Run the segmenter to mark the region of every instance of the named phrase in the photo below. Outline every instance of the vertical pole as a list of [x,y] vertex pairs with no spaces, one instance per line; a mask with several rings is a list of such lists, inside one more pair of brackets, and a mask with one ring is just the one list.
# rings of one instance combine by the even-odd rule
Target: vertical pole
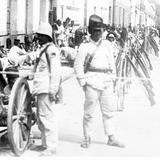
[[116,14],[115,16],[116,12],[115,14],[116,8],[116,0],[113,0],[113,13],[112,17],[113,15],[112,20],[112,24],[114,27],[115,23],[115,18]]
[[115,23],[115,6],[116,0],[113,0],[113,13],[112,24],[114,27]]
[[130,24],[132,27],[132,4],[131,0],[130,1],[130,17],[129,15],[130,19]]
[[53,0],[50,0],[50,9],[48,10],[53,10]]
[[57,2],[58,4],[57,0],[50,0],[52,1],[52,5],[53,17],[53,21],[56,21],[57,19],[57,15],[58,7]]
[[17,35],[17,1],[16,0],[12,0],[11,2],[10,0],[10,31],[11,35]]
[[7,4],[7,34],[10,35],[11,33],[11,29],[10,31],[11,25],[10,26],[11,21],[11,17],[10,19],[11,13],[11,1],[9,0]]
[[84,0],[84,25],[86,28],[87,24],[87,0]]
[[61,9],[61,20],[63,23],[64,19],[63,21],[64,13],[64,6],[62,4]]
[[26,9],[25,22],[25,34],[29,33],[28,32],[27,27],[28,29],[28,12],[29,6],[29,2],[30,1],[26,0]]
[[140,28],[141,27],[142,15],[142,0],[140,0],[139,6],[140,10],[139,23]]
[[125,21],[124,23],[125,19],[124,16],[125,18],[125,9],[123,7],[123,19],[122,26],[125,27]]

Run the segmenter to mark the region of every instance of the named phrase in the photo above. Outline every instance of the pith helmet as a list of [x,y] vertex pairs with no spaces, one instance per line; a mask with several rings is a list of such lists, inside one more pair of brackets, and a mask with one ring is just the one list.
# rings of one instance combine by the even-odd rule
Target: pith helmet
[[46,22],[41,22],[38,29],[36,33],[43,34],[49,36],[51,39],[52,37],[52,28],[50,24]]
[[91,15],[89,19],[89,28],[97,30],[99,30],[103,28],[103,19],[100,17],[96,15]]

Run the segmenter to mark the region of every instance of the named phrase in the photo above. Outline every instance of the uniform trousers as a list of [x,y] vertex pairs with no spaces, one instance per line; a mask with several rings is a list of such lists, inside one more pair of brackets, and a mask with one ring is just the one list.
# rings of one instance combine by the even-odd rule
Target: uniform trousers
[[47,93],[42,93],[37,95],[38,108],[37,109],[38,123],[38,127],[41,132],[41,136],[42,144],[43,145],[47,147],[47,149],[51,150],[55,150],[56,148],[58,139],[57,126],[55,114],[55,104],[54,100],[52,103],[49,99],[49,97]]
[[99,102],[100,107],[102,115],[104,130],[105,135],[112,135],[115,133],[114,118],[115,105],[115,100],[113,92],[113,87],[112,83],[109,83],[104,90],[101,90],[93,88],[92,86],[86,85],[85,92],[85,99],[84,108],[83,125],[83,129],[84,137],[86,138],[91,136],[92,132],[92,126],[94,115],[95,108]]

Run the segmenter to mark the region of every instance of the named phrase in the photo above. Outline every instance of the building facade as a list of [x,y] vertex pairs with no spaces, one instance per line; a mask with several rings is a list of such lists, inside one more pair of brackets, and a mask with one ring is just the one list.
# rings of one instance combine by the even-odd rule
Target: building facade
[[140,26],[144,25],[145,26],[155,26],[156,9],[155,4],[151,3],[147,0],[140,0],[134,1],[136,0],[131,0],[131,25],[134,26],[140,25]]
[[113,25],[117,26],[121,26],[122,28],[122,26],[127,27],[131,22],[131,11],[130,13],[131,5],[131,1],[129,0],[114,0],[113,7],[114,7],[113,18]]
[[61,21],[65,21],[68,17],[72,20],[74,20],[77,25],[77,23],[79,24],[83,24],[84,10],[84,0],[79,1],[75,0],[52,0],[52,2],[51,2],[53,5],[54,10],[55,10],[57,11],[53,13],[57,14],[55,15],[56,19],[60,19]]
[[1,6],[0,15],[1,19],[0,28],[0,44],[6,46],[6,41],[9,37],[13,43],[13,39],[18,38],[22,41],[20,42],[24,42],[24,36],[27,35],[31,35],[36,31],[40,21],[48,21],[49,5],[50,5],[49,0],[1,0],[1,3],[0,8]]
[[88,19],[90,15],[95,14],[96,14],[103,18],[104,22],[104,23],[108,24],[112,24],[113,18],[113,0],[108,1],[104,0],[101,0],[101,2],[97,0],[87,0],[87,15],[86,19],[88,23]]
[[56,15],[52,16],[56,18],[54,19],[59,19],[62,21],[66,21],[64,20],[68,17],[73,20],[75,21],[75,23],[86,26],[88,22],[89,16],[93,14],[96,14],[102,17],[104,21],[104,23],[111,24],[112,24],[113,12],[113,0],[108,1],[104,0],[101,0],[100,2],[97,0],[80,0],[82,1],[76,0],[51,0],[52,7],[52,11]]
[[145,9],[146,21],[145,25],[148,26],[155,26],[156,24],[156,8],[155,4],[151,3],[150,3],[147,1],[145,1],[145,4],[146,8]]
[[87,0],[30,0],[1,0],[0,11],[1,22],[0,25],[0,45],[6,45],[6,41],[9,37],[13,43],[14,38],[19,38],[23,43],[25,35],[32,35],[37,29],[40,21],[48,21],[52,24],[58,19],[64,21],[68,16],[72,20],[74,20],[76,24],[83,26],[87,26],[88,24],[89,16],[92,14],[96,14],[102,17],[104,21],[104,23],[117,26],[123,26],[127,27],[130,23],[133,27],[139,24],[141,25],[154,26],[156,17],[156,6],[152,3],[147,0]]

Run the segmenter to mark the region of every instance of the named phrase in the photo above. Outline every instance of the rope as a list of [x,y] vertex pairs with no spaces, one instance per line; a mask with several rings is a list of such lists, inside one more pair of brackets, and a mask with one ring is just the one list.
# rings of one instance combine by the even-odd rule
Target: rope
[[[117,80],[128,80],[132,81],[136,80],[145,81],[152,81],[153,79],[152,78],[148,78],[134,77],[122,77],[114,76],[110,76],[110,79]],[[14,72],[0,71],[0,74],[6,74],[19,75],[19,76],[22,75],[18,72]],[[29,75],[34,75],[34,73],[29,73],[26,75],[31,76]],[[70,74],[72,78],[73,75],[74,74]],[[68,77],[67,79],[69,79]]]

